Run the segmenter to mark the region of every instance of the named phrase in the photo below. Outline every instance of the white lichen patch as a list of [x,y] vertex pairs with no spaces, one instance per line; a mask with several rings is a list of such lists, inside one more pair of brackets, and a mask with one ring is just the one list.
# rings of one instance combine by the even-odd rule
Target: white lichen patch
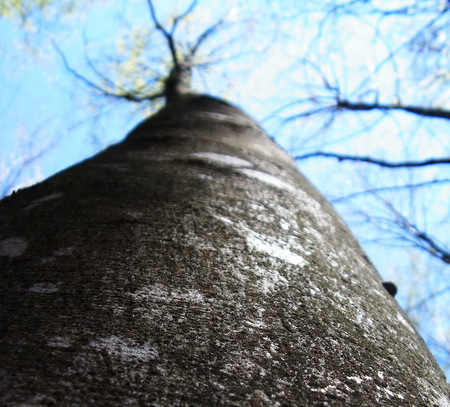
[[313,237],[315,241],[322,243],[322,244],[326,242],[326,236],[325,236],[317,230],[311,227],[305,227],[302,229],[303,233],[311,235],[312,239]]
[[201,179],[209,181],[214,181],[215,179],[212,175],[208,174],[201,173],[197,173],[196,176]]
[[137,344],[134,340],[115,336],[105,338],[100,338],[89,343],[89,346],[98,351],[106,351],[111,356],[119,358],[126,361],[131,361],[136,360],[144,362],[157,358],[158,354],[157,348],[146,343],[142,344]]
[[257,212],[261,211],[265,211],[267,210],[266,206],[262,205],[252,202],[250,202],[249,205],[250,209]]
[[322,295],[322,293],[320,289],[316,286],[309,288],[309,292],[311,296]]
[[419,377],[417,380],[420,387],[424,389],[424,391],[430,399],[430,404],[434,407],[450,407],[450,396],[447,391],[442,393],[434,388],[435,387],[428,382],[425,378]]
[[233,118],[233,116],[227,115],[222,113],[212,112],[201,112],[200,116],[207,117],[216,121],[231,121]]
[[245,236],[247,245],[249,249],[265,253],[272,257],[289,263],[299,267],[302,267],[309,263],[300,255],[296,253],[292,250],[294,245],[292,242],[287,242],[264,235],[255,232],[245,225],[241,223],[236,223],[224,216],[214,215],[215,218],[226,224],[231,226],[241,234]]
[[40,293],[45,294],[57,292],[59,291],[59,287],[55,284],[51,283],[38,283],[31,286],[28,290],[29,292]]
[[387,388],[380,388],[377,386],[380,389],[389,397],[387,398],[397,398],[403,400],[404,400],[404,396],[402,394],[398,393],[396,393]]
[[239,171],[243,174],[253,179],[257,180],[275,188],[285,191],[295,196],[299,200],[303,202],[299,207],[311,213],[315,218],[320,226],[327,229],[332,234],[335,228],[331,216],[323,210],[322,205],[304,191],[289,183],[273,175],[260,171],[248,168],[241,168]]
[[206,119],[212,120],[216,122],[220,121],[235,124],[241,125],[250,126],[257,128],[257,125],[252,121],[244,117],[240,117],[236,115],[228,115],[220,113],[212,112],[198,112],[195,114],[199,117],[208,118]]
[[267,241],[269,240],[267,236],[263,236],[255,232],[250,231],[247,236],[247,244],[250,249],[262,252],[278,259],[292,264],[299,267],[302,267],[308,264],[304,258],[298,254],[293,252],[288,246],[288,244],[280,240],[270,239],[272,241]]
[[350,296],[340,288],[336,287],[336,290],[331,290],[329,293],[328,298],[333,304],[333,308],[338,309],[357,325],[364,328],[364,336],[370,341],[378,341],[376,334],[379,328],[376,322],[367,311],[362,302],[361,304],[360,298]]
[[189,155],[195,158],[215,163],[220,165],[234,167],[251,167],[253,164],[246,160],[236,157],[228,155],[209,152],[199,152]]
[[232,220],[224,216],[219,215],[215,215],[215,218],[228,225],[232,225],[235,223]]
[[358,384],[361,384],[363,381],[364,380],[359,377],[353,376],[347,376],[347,379],[354,381]]
[[278,407],[282,405],[278,402],[272,400],[261,390],[254,390],[246,399],[250,400],[252,406],[271,407]]
[[[311,391],[320,393],[331,396],[338,399],[348,400],[349,396],[353,391],[350,387],[343,383],[338,380],[335,380],[336,384],[331,384],[325,387],[321,388],[311,388]],[[345,392],[340,389],[345,389]]]
[[261,376],[263,377],[267,375],[267,371],[260,365],[255,361],[255,358],[248,358],[242,355],[236,355],[235,360],[231,363],[226,363],[220,371],[223,373],[232,377],[236,377],[237,376],[242,377],[249,379],[256,376]]
[[369,376],[365,376],[361,377],[357,376],[347,376],[347,379],[351,380],[357,383],[357,384],[361,384],[365,381],[369,381],[373,380],[373,378]]
[[55,261],[57,257],[60,257],[72,255],[74,253],[75,247],[69,246],[70,247],[65,247],[57,249],[53,251],[52,256],[46,258],[42,258],[41,260],[41,264],[46,264],[51,263]]
[[447,396],[443,394],[436,395],[438,396],[433,395],[434,399],[434,405],[437,407],[450,407],[450,398]]
[[328,264],[329,264],[330,267],[335,269],[339,268],[339,264],[335,261],[333,260],[329,260]]
[[400,322],[413,333],[415,333],[415,332],[413,328],[407,320],[398,312],[397,311],[397,315],[396,315],[399,322]]
[[161,284],[156,284],[151,286],[145,287],[131,294],[132,297],[136,299],[148,299],[155,300],[163,302],[180,301],[184,301],[194,303],[204,303],[204,297],[198,290],[192,289],[183,290],[175,289],[170,289]]
[[373,338],[371,335],[372,330],[377,326],[374,322],[373,318],[372,318],[360,307],[355,305],[355,310],[356,320],[357,324],[365,328],[365,332],[364,335],[370,339],[372,340]]
[[387,291],[383,288],[384,289],[376,288],[371,288],[370,291],[376,295],[380,297],[385,298],[386,292]]
[[44,202],[55,199],[57,199],[63,196],[63,193],[59,192],[55,192],[51,194],[33,201],[26,207],[25,206],[24,210],[29,210],[34,208],[38,206]]
[[68,338],[56,336],[57,337],[50,338],[48,342],[48,346],[52,347],[63,348],[67,348],[71,346],[71,343],[69,339]]
[[317,221],[318,225],[327,230],[328,235],[324,238],[326,240],[334,233],[335,229],[334,223],[331,215],[325,212],[321,204],[304,191],[300,189],[296,189],[296,195],[303,203],[302,207],[310,212],[314,216]]
[[289,231],[289,230],[291,227],[290,223],[288,222],[284,219],[280,219],[279,222],[281,229],[285,231]]
[[27,240],[21,237],[16,237],[12,238],[5,239],[0,241],[0,256],[13,257],[17,257],[22,255],[28,246]]
[[167,301],[170,296],[168,288],[161,284],[156,284],[151,286],[145,287],[131,294],[132,298],[138,299],[151,298],[156,300]]
[[279,178],[267,173],[256,170],[244,168],[239,171],[249,177],[255,179],[278,189],[284,190],[291,193],[296,193],[296,188],[292,185],[284,181]]
[[244,324],[249,327],[257,329],[264,329],[266,326],[265,322],[262,320],[254,320],[256,319],[250,320],[251,319],[244,321]]
[[289,282],[286,278],[282,276],[276,268],[270,270],[257,266],[253,267],[253,271],[259,278],[259,283],[261,291],[266,294],[273,291],[276,287],[281,286],[288,286]]

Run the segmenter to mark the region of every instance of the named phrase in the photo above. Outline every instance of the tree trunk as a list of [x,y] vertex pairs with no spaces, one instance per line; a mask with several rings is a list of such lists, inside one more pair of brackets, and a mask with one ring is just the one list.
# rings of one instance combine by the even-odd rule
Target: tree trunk
[[181,96],[135,129],[123,142],[33,187],[20,191],[0,202],[0,247],[2,332],[1,343],[1,406],[426,406],[446,406],[450,404],[446,379],[407,317],[383,287],[381,279],[334,210],[298,172],[290,157],[273,143],[251,118],[223,101],[203,96]]

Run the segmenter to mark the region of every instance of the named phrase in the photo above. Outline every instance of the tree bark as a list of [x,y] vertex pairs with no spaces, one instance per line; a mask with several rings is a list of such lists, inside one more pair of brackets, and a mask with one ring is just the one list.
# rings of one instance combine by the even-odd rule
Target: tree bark
[[379,276],[334,210],[296,169],[294,161],[268,138],[259,125],[238,109],[216,98],[184,95],[133,130],[124,141],[34,187],[20,191],[0,202],[1,334],[1,406],[21,406],[448,406],[450,402],[446,379],[409,320],[383,286]]

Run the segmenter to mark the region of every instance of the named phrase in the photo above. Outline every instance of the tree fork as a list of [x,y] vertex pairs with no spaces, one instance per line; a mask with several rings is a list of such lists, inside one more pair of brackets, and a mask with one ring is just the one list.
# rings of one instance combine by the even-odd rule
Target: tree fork
[[241,110],[215,98],[188,95],[177,99],[137,127],[123,142],[30,188],[18,192],[0,202],[0,295],[2,332],[0,345],[1,405],[215,406],[449,406],[448,388],[444,376],[425,345],[348,230],[325,199],[299,174],[292,159],[272,142],[259,126]]

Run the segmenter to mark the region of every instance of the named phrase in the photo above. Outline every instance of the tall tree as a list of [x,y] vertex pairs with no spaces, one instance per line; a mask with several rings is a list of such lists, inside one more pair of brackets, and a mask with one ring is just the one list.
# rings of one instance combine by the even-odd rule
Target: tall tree
[[[11,96],[26,114],[16,120],[20,127],[22,153],[0,161],[0,181],[9,192],[33,161],[37,163],[49,146],[57,144],[51,135],[71,131],[59,141],[72,144],[78,135],[106,142],[126,132],[110,121],[124,120],[133,109],[132,123],[138,120],[135,109],[148,112],[155,109],[163,95],[162,77],[170,64],[168,60],[191,56],[188,66],[208,67],[207,83],[213,84],[214,94],[222,94],[224,80],[209,69],[211,62],[222,61],[221,70],[237,82],[240,95],[232,95],[250,110],[254,107],[249,101],[256,91],[259,105],[272,112],[281,95],[295,104],[287,113],[302,120],[293,127],[269,129],[280,141],[292,132],[293,147],[302,169],[332,201],[350,223],[383,274],[388,275],[401,284],[399,300],[411,316],[444,369],[448,369],[450,352],[446,297],[450,293],[446,270],[449,258],[445,196],[449,181],[444,172],[448,157],[445,138],[448,113],[445,109],[446,59],[446,26],[449,15],[446,2],[430,1],[403,8],[404,2],[374,2],[362,0],[324,0],[312,3],[283,1],[282,10],[276,2],[267,2],[256,14],[249,2],[219,1],[221,7],[214,7],[214,2],[175,1],[177,12],[158,2],[147,1],[154,29],[149,28],[145,1],[136,4],[132,13],[133,3],[125,3],[113,14],[132,16],[130,20],[105,16],[110,9],[89,0],[69,0],[53,1],[29,0],[11,2],[0,10],[0,15],[19,19],[23,28],[30,29],[24,39],[42,57],[57,51],[55,61],[65,64],[67,69],[87,91],[76,92],[85,104],[86,92],[93,109],[86,112],[76,104],[65,118],[55,109],[46,110],[62,121],[61,129],[52,130],[35,105],[45,105],[55,92],[35,92],[45,95],[45,103],[33,103],[25,96],[39,122],[32,121],[30,111],[15,93]],[[281,82],[270,77],[271,66],[259,67],[262,60],[247,56],[248,49],[267,50],[267,59],[285,62],[284,67],[291,67]],[[70,21],[82,38],[76,47],[85,51],[84,58],[64,40]],[[223,66],[223,60],[235,54],[232,45],[242,32],[242,21],[249,21],[239,46],[240,60]],[[94,15],[96,7],[107,26],[115,20],[116,26],[100,39]],[[110,113],[89,130],[72,131],[88,117],[101,117],[106,110]],[[271,89],[273,83],[278,84],[270,97],[262,102],[260,89]],[[424,122],[407,120],[440,116],[429,126]],[[338,158],[343,164],[338,168],[321,157]],[[430,255],[429,262],[411,250],[412,246]],[[235,73],[244,60],[246,80]],[[80,28],[88,5],[91,22]],[[390,253],[379,247],[380,242],[394,246]],[[390,142],[394,132],[403,134],[396,144]],[[419,147],[418,139],[427,136],[427,148]],[[3,140],[16,132],[5,126]],[[44,132],[54,143],[42,144]],[[264,110],[253,110],[253,114],[264,117]],[[404,257],[411,257],[411,265],[405,265]],[[60,104],[66,106],[66,90]],[[17,110],[11,104],[9,117]],[[432,128],[433,137],[423,129]],[[351,160],[358,161],[351,171]],[[273,48],[269,38],[277,39]],[[409,69],[406,60],[414,60]],[[433,84],[425,90],[423,83]]]
[[189,68],[178,61],[166,81],[166,107],[135,128],[122,142],[36,186],[18,192],[0,202],[1,306],[2,335],[1,339],[2,405],[123,405],[324,406],[334,405],[351,406],[447,406],[450,399],[444,376],[425,345],[391,295],[383,287],[381,279],[334,210],[297,170],[289,156],[272,142],[257,123],[239,109],[219,99],[188,92]]

